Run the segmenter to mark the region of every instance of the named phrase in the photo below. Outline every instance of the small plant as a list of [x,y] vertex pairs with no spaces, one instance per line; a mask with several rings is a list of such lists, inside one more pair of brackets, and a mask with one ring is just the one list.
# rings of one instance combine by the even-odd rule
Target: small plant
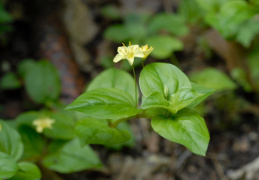
[[139,80],[139,85],[142,95],[142,99],[140,107],[138,106],[139,102],[139,96],[135,72],[133,67],[134,57],[140,57],[144,59],[153,49],[152,47],[132,45],[127,46],[118,47],[118,53],[114,59],[114,63],[126,58],[132,67],[133,71],[134,79],[126,72],[115,69],[108,69],[95,78],[89,85],[87,91],[66,107],[66,110],[78,111],[84,113],[87,117],[77,122],[75,126],[76,132],[80,139],[81,145],[90,144],[96,144],[111,145],[121,143],[128,141],[130,137],[128,133],[120,128],[120,124],[130,119],[149,118],[153,129],[159,134],[165,138],[184,145],[194,153],[200,155],[205,155],[209,141],[209,134],[203,118],[196,112],[192,108],[194,107],[215,91],[211,89],[206,88],[194,83],[191,83],[187,76],[174,65],[165,63],[155,63],[149,64],[142,69]]

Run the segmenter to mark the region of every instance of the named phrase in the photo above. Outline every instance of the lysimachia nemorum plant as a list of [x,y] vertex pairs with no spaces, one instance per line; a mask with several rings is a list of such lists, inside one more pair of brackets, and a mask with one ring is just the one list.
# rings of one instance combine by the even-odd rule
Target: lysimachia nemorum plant
[[[77,122],[75,128],[78,136],[82,145],[89,144],[95,144],[112,145],[127,142],[130,138],[129,133],[119,127],[121,123],[130,119],[134,119],[147,118],[151,119],[151,125],[154,130],[164,138],[183,145],[196,154],[205,156],[209,141],[209,133],[205,121],[197,112],[192,109],[194,107],[214,92],[214,90],[207,88],[191,82],[185,74],[174,65],[166,63],[152,63],[145,66],[143,62],[152,51],[153,47],[148,48],[148,45],[140,47],[129,43],[129,47],[124,45],[118,48],[118,54],[113,58],[115,63],[126,58],[132,67],[134,78],[128,73],[124,71],[112,68],[104,71],[91,82],[86,91],[73,102],[65,108],[68,110],[83,112],[87,117]],[[139,108],[139,95],[135,72],[133,65],[135,56],[141,58],[143,67],[139,77],[139,85],[142,95],[141,103]]]

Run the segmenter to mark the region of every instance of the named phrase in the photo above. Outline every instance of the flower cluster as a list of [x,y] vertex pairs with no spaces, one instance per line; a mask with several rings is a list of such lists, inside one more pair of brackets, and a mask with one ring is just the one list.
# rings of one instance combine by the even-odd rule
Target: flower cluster
[[45,128],[52,128],[52,124],[56,121],[54,119],[46,118],[47,117],[43,117],[38,119],[37,119],[33,121],[33,125],[36,126],[36,130],[38,133],[42,133]]
[[129,44],[129,46],[125,46],[125,44],[121,43],[124,45],[120,47],[119,46],[117,52],[119,53],[114,57],[113,62],[117,63],[118,62],[124,59],[127,59],[129,61],[130,65],[133,65],[134,61],[134,57],[138,57],[144,59],[153,51],[153,47],[148,48],[148,45],[147,45],[140,47],[138,46],[140,45],[131,45],[130,41]]

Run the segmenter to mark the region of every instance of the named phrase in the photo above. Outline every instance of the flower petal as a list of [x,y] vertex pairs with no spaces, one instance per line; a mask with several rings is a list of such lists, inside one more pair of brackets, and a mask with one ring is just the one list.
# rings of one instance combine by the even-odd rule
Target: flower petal
[[145,56],[144,53],[139,49],[141,48],[137,48],[134,52],[134,56],[136,57],[140,57],[141,58]]
[[120,48],[119,46],[117,50],[118,54],[119,54],[123,56],[126,54],[127,54],[127,47],[125,46],[121,46]]
[[119,54],[118,54],[114,57],[113,62],[115,62],[116,63],[123,59],[125,59],[123,55]]
[[134,57],[130,58],[128,60],[131,66],[133,65],[134,61]]

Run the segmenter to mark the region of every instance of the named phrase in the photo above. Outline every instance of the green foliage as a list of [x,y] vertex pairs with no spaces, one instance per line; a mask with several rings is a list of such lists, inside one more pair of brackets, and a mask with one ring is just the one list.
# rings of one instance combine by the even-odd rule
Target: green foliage
[[257,14],[259,13],[259,7],[252,4],[250,4],[246,1],[242,0],[229,0],[231,1],[223,0],[208,0],[210,1],[202,0],[196,0],[200,6],[205,12],[205,21],[211,26],[218,31],[219,31],[222,36],[227,39],[234,39],[239,42],[246,47],[249,47],[254,37],[259,34],[259,30]]
[[83,146],[87,144],[94,144],[111,145],[123,143],[129,140],[130,136],[128,132],[122,129],[118,128],[110,127],[107,121],[105,120],[100,120],[88,118],[89,119],[83,119],[77,122],[75,129],[78,136],[80,140],[80,144]]
[[71,110],[78,111],[84,113],[90,117],[96,118],[99,119],[117,119],[130,117],[135,115],[141,112],[141,110],[140,110],[135,107],[136,103],[131,95],[126,92],[119,89],[113,88],[99,88],[101,89],[97,89],[90,91],[86,92],[77,98],[76,100],[66,107],[66,110]]
[[209,140],[209,136],[207,128],[203,118],[199,116],[196,112],[188,108],[194,107],[215,91],[213,90],[190,82],[187,76],[174,65],[163,63],[153,63],[144,67],[141,72],[139,81],[140,87],[143,97],[141,109],[136,108],[133,98],[134,94],[130,95],[133,91],[133,84],[129,87],[127,82],[132,83],[132,77],[118,70],[112,69],[107,70],[98,76],[89,86],[87,92],[80,96],[65,109],[83,112],[88,116],[93,117],[98,119],[85,118],[77,122],[75,129],[82,145],[89,144],[101,144],[110,146],[114,144],[125,143],[130,139],[128,131],[120,128],[120,123],[133,117],[131,116],[152,118],[152,128],[162,136],[172,141],[182,144],[188,148],[193,152],[200,155],[205,155]]
[[0,178],[3,179],[9,178],[13,176],[14,176],[14,175],[18,169],[18,166],[16,162],[12,157],[7,154],[3,152],[0,152]]
[[108,6],[103,7],[101,10],[102,15],[111,19],[114,19],[115,20],[120,18],[120,14],[118,9],[114,6],[110,5],[106,5]]
[[178,39],[171,36],[165,35],[159,35],[155,36],[152,36],[146,40],[146,43],[151,45],[151,46],[155,47],[152,53],[151,54],[155,57],[159,59],[163,59],[168,58],[173,54],[171,53],[175,51],[182,50],[183,48],[183,43]]
[[12,180],[40,180],[41,176],[41,173],[39,169],[35,164],[28,162],[21,162],[19,163],[18,164],[19,168],[16,174],[11,178],[9,179]]
[[23,144],[24,144],[24,151],[22,159],[37,159],[43,154],[45,143],[43,139],[40,134],[36,132],[34,128],[25,125],[21,125],[18,129],[19,132],[21,136]]
[[7,24],[13,21],[13,19],[11,15],[4,9],[4,5],[1,1],[0,4],[0,35],[2,35],[4,33],[12,30],[12,27],[9,25]]
[[195,111],[188,109],[184,109],[180,111],[177,114],[169,116],[162,115],[158,115],[153,118],[152,117],[152,122],[151,124],[153,129],[159,134],[163,137],[172,141],[176,142],[185,146],[189,149],[194,153],[196,154],[205,156],[207,149],[209,141],[209,134],[205,123],[202,117],[199,116]]
[[124,71],[113,68],[112,68],[104,71],[100,74],[88,85],[87,90],[88,91],[89,91],[100,88],[115,88],[120,89],[128,93],[134,98],[135,96],[135,88],[134,90],[135,85],[133,77],[128,73]]
[[[54,170],[61,173],[69,173],[91,168],[96,168],[101,166],[101,164],[98,158],[91,148],[88,146],[81,147],[78,139],[74,139],[66,143],[61,147],[58,147],[58,149],[54,148],[54,151],[50,149],[49,155],[46,156],[43,160],[43,164],[50,169]],[[54,141],[54,146],[60,145]]]
[[20,87],[21,85],[20,81],[17,78],[15,74],[10,72],[11,73],[6,73],[2,78],[0,82],[0,87],[3,89],[15,89]]
[[104,33],[104,37],[109,40],[119,43],[124,42],[131,41],[139,43],[146,43],[151,45],[155,47],[151,55],[159,59],[163,59],[167,58],[171,56],[173,52],[178,51],[183,49],[183,43],[176,36],[183,36],[188,33],[188,29],[186,25],[185,26],[185,22],[184,17],[173,14],[165,13],[161,13],[154,16],[152,16],[145,14],[130,14],[125,16],[123,24],[118,24],[112,25],[107,28]]
[[0,152],[3,152],[7,154],[15,160],[19,160],[21,158],[23,151],[23,146],[20,135],[19,135],[17,131],[8,125],[2,120],[0,120],[1,127],[0,136]]
[[236,84],[226,75],[222,72],[216,69],[212,68],[206,68],[201,71],[193,73],[191,76],[191,80],[199,84],[209,88],[213,89],[217,91],[230,90],[232,90],[236,88]]
[[25,74],[25,86],[26,90],[30,96],[35,102],[40,103],[46,103],[50,101],[56,101],[60,94],[60,88],[61,88],[59,76],[57,71],[53,65],[49,62],[45,60],[40,60],[42,61],[35,62],[34,64],[26,65],[24,66],[28,66],[27,71]]
[[187,34],[188,33],[188,29],[185,25],[185,23],[184,19],[180,16],[169,13],[160,13],[152,18],[149,23],[148,26],[148,30],[150,34],[155,34],[160,32],[161,31],[165,31],[172,34],[179,36],[182,36]]

